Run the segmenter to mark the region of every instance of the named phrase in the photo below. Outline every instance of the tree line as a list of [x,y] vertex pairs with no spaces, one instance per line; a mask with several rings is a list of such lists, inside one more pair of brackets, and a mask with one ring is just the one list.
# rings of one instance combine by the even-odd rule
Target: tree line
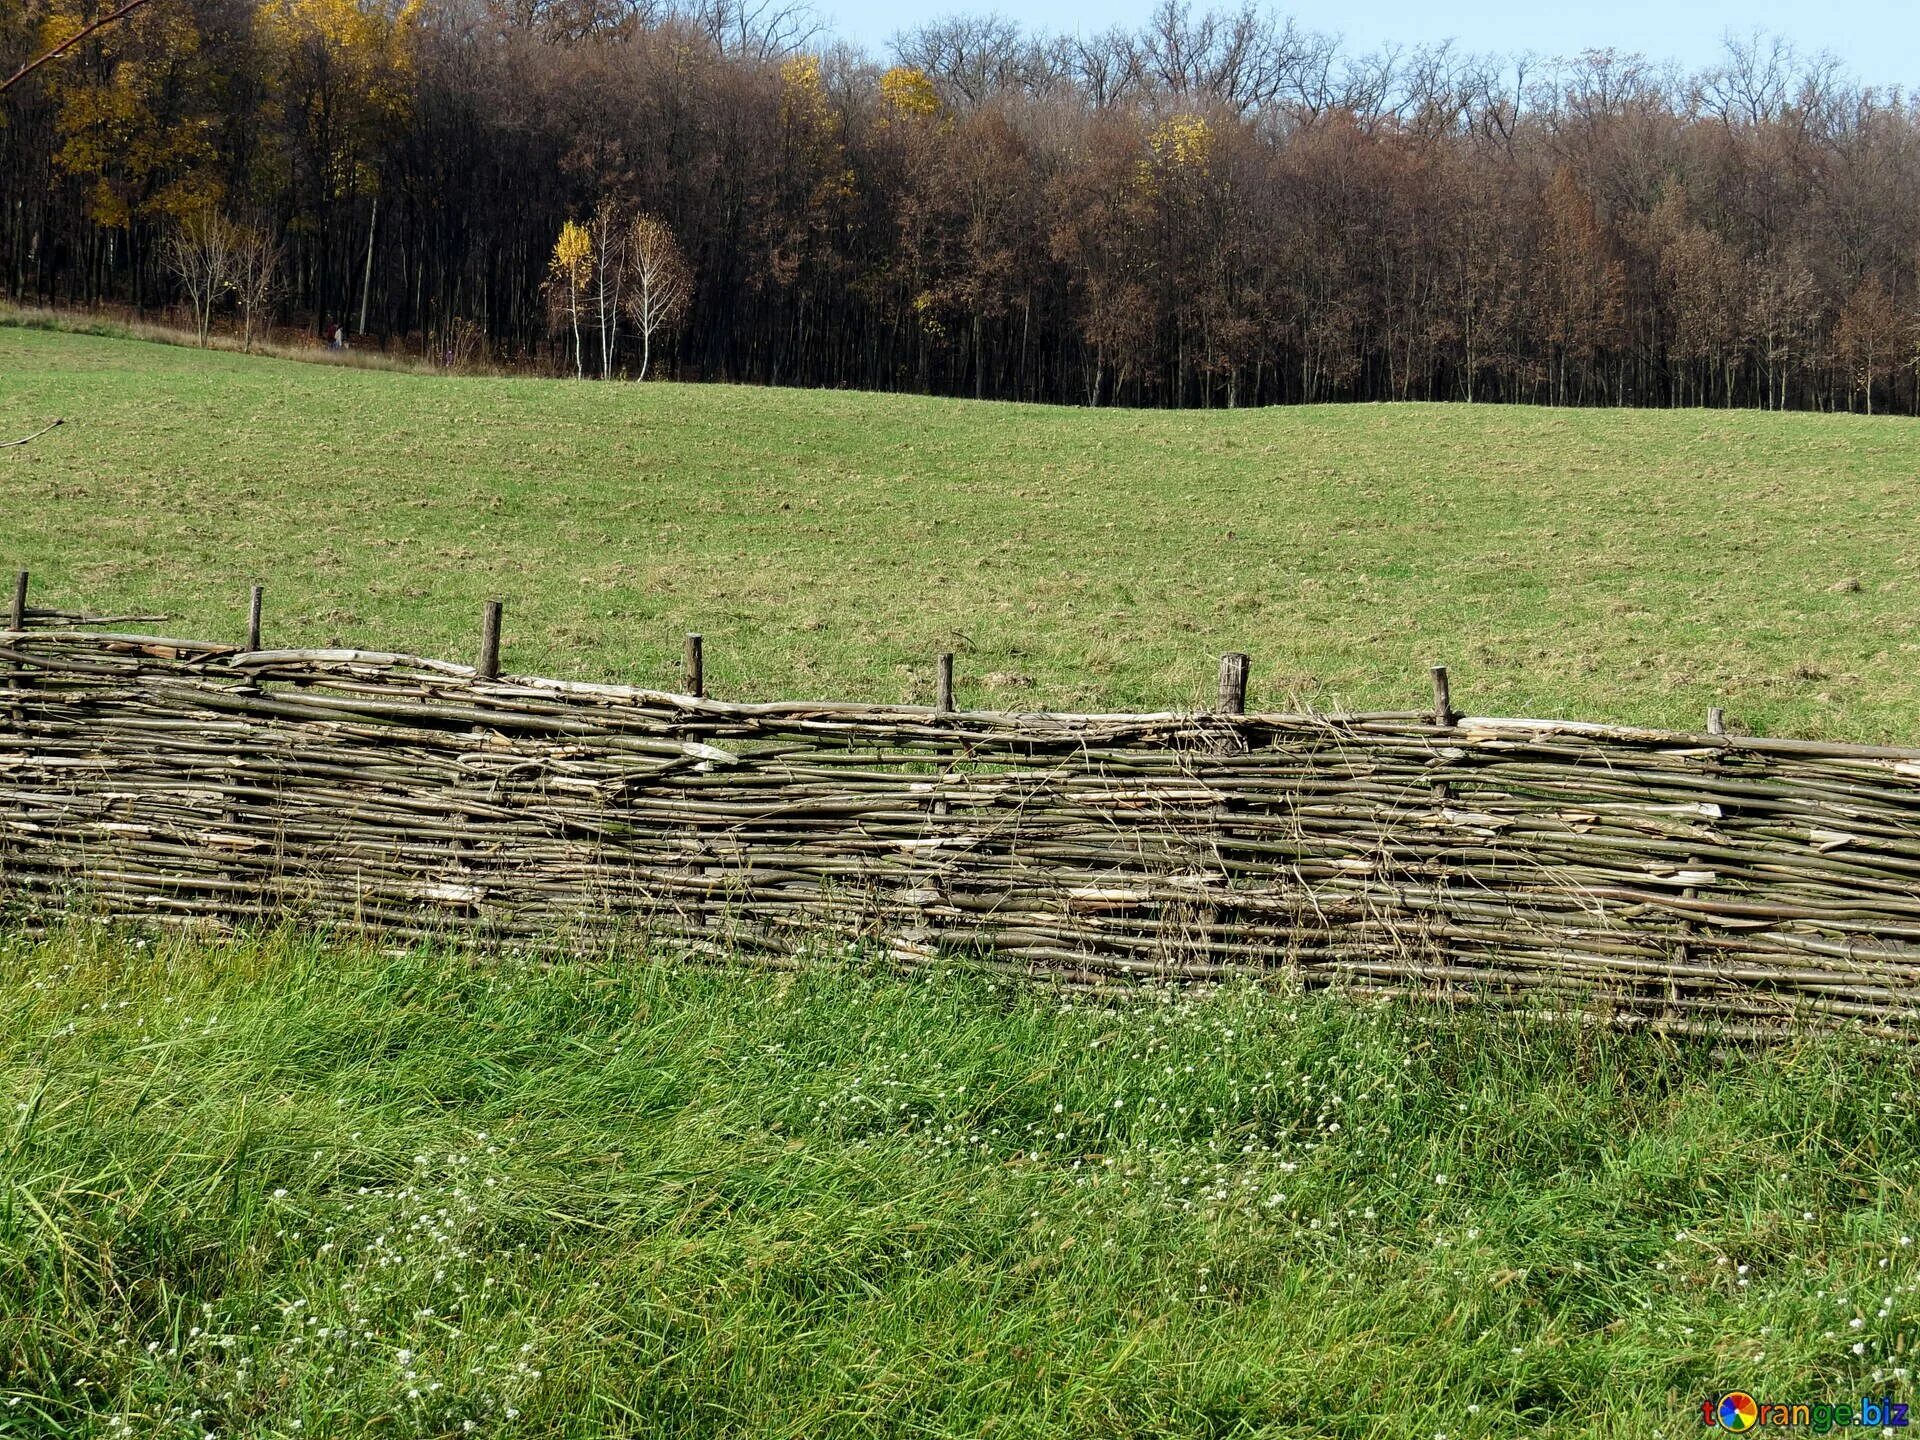
[[[1360,55],[1264,10],[1205,11],[1169,0],[1142,27],[1064,38],[965,16],[903,32],[881,60],[825,39],[804,7],[788,0],[154,0],[42,65],[0,98],[0,284],[21,301],[188,308],[196,325],[343,327],[375,344],[609,377],[653,368],[689,378],[891,389],[1099,405],[1222,406],[1344,399],[1422,399],[1916,411],[1920,401],[1920,111],[1899,92],[1857,84],[1834,63],[1761,36],[1730,40],[1720,63],[1698,74],[1612,51],[1553,61],[1469,55],[1448,46]],[[110,8],[100,0],[29,0],[0,14],[0,75],[76,35]],[[223,236],[239,278],[197,288],[183,259],[207,235]]]

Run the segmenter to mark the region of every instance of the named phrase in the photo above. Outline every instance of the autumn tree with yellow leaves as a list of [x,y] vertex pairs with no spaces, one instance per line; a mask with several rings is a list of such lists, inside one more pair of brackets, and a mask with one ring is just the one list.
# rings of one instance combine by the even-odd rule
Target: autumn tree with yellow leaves
[[[219,165],[218,122],[208,91],[214,67],[192,13],[178,4],[149,4],[112,29],[93,33],[45,71],[44,84],[54,112],[54,167],[82,185],[88,217],[102,230],[126,234],[136,253],[149,224],[164,233],[220,204],[225,188]],[[51,48],[84,31],[98,15],[88,0],[53,0],[39,29],[39,41]]]
[[[125,20],[148,4],[150,0],[122,0],[117,7],[95,17],[69,33],[39,42],[37,54],[32,54],[10,72],[0,66],[0,95],[20,84],[41,67],[57,60],[84,40]],[[17,6],[10,25],[0,18],[0,41],[8,38],[9,32],[26,28],[26,6]]]
[[549,259],[547,287],[549,310],[554,330],[566,324],[571,330],[577,378],[584,378],[584,357],[580,326],[581,307],[594,277],[595,253],[591,235],[586,227],[570,219],[563,224]]
[[937,90],[930,76],[914,66],[895,65],[880,76],[878,88],[884,122],[923,122],[938,116],[943,108]]
[[841,118],[828,95],[821,60],[815,55],[800,55],[787,60],[779,70],[779,100],[775,135],[778,203],[769,216],[767,281],[786,289],[803,325],[810,323],[821,287],[835,276],[839,254],[834,235],[856,196],[855,173],[848,163]]

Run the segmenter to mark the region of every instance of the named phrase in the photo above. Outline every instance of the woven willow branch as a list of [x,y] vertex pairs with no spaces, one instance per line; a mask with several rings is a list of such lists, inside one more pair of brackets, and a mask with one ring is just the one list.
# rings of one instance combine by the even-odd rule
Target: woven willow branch
[[1591,724],[1391,712],[1344,715],[1033,715],[831,703],[742,704],[605,685],[477,674],[474,668],[399,654],[340,650],[260,651],[116,632],[0,630],[0,896],[25,924],[78,908],[166,923],[254,924],[287,918],[408,935],[549,944],[642,931],[698,950],[779,964],[822,930],[874,938],[908,964],[966,949],[1001,967],[1097,988],[1137,977],[1208,979],[1281,971],[1359,992],[1423,994],[1738,1035],[1794,1024],[1850,1024],[1894,1034],[1920,1020],[1920,750],[1678,733]]

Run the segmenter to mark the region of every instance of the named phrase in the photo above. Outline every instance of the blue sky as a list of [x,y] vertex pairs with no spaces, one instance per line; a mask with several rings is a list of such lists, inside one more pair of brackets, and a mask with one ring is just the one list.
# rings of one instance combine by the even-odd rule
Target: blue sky
[[[1451,6],[1423,0],[1300,0],[1274,7],[1309,28],[1345,35],[1352,46],[1363,51],[1391,41],[1408,45],[1452,39],[1468,51],[1535,52],[1543,57],[1608,46],[1697,68],[1713,62],[1725,32],[1759,29],[1788,37],[1801,51],[1831,51],[1860,81],[1920,88],[1920,0],[1861,0],[1823,5],[1795,0],[1614,0],[1598,5],[1561,4],[1546,0],[1475,0]],[[815,0],[836,33],[879,53],[896,30],[958,11],[996,11],[1026,25],[1045,29],[1097,31],[1115,23],[1136,24],[1151,8],[1154,0],[1003,0],[974,5],[958,0]]]

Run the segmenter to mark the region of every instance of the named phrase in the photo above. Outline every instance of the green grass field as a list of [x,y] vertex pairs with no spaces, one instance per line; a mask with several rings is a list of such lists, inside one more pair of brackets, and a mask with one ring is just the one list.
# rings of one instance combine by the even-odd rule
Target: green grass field
[[1920,1138],[1912,1119],[1920,1056],[1830,1038],[1762,1052],[1243,989],[1095,1008],[953,972],[901,979],[829,956],[797,975],[730,973],[615,957],[552,966],[334,948],[287,938],[211,952],[103,936],[0,947],[0,1433],[12,1436],[1251,1436],[1682,1436],[1700,1430],[1700,1401],[1733,1386],[1780,1399],[1906,1395],[1920,1312]]
[[[1908,1399],[1920,1307],[1920,1053],[1833,1035],[1760,1050],[1271,991],[1156,993],[1101,1007],[955,970],[907,977],[838,949],[793,975],[716,971],[630,950],[545,964],[276,936],[229,944],[77,930],[42,941],[0,932],[0,1437],[967,1437],[1675,1437],[1700,1431],[1700,1401],[1734,1387],[1779,1400]],[[1695,726],[1714,702],[1750,729],[1868,739],[1920,738],[1920,503],[1913,422],[1869,418],[1404,406],[1197,414],[1085,412],[866,395],[436,377],[308,365],[0,325],[0,440],[66,416],[62,430],[0,454],[0,567],[30,566],[40,603],[170,613],[170,630],[239,639],[248,584],[269,584],[269,643],[352,643],[469,657],[484,597],[508,597],[508,668],[670,685],[684,631],[704,631],[718,694],[930,699],[934,653],[958,650],[963,705],[1153,709],[1205,701],[1218,652],[1253,652],[1255,705],[1415,706],[1431,660],[1449,661],[1466,708]]]
[[1920,738],[1920,429],[1909,419],[1409,405],[1198,413],[1096,412],[864,394],[429,377],[295,363],[0,326],[0,433],[17,436],[61,415],[67,427],[0,456],[0,564],[33,568],[47,602],[162,611],[195,636],[241,635],[247,586],[268,584],[270,641],[391,646],[462,659],[474,652],[482,600],[506,596],[509,669],[671,684],[683,632],[705,633],[714,692],[739,697],[931,698],[934,654],[957,651],[962,703],[991,708],[1158,708],[1203,702],[1221,651],[1253,653],[1255,706],[1398,707],[1424,703],[1426,664],[1447,661],[1470,712],[1568,715],[1698,728],[1710,703],[1756,731],[1876,740]]

